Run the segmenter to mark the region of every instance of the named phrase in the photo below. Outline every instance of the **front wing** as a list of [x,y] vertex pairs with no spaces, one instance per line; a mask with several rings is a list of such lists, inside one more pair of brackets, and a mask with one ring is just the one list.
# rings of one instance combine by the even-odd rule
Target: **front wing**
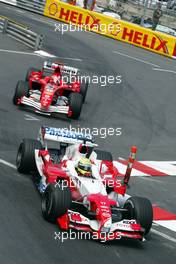
[[100,230],[100,225],[98,221],[96,220],[91,220],[81,214],[71,210],[68,210],[67,214],[58,218],[57,221],[59,225],[59,227],[63,230],[67,230],[72,229],[80,231],[86,233],[91,233],[91,238],[93,239],[97,239],[103,242],[115,240],[118,240],[122,238],[128,238],[137,239],[142,241],[144,238],[144,229],[138,224],[137,224],[135,220],[123,220],[118,222],[112,223],[110,230],[107,232]]
[[33,100],[33,99],[23,96],[20,101],[21,104],[29,106],[33,108],[39,112],[40,113],[47,114],[51,115],[49,114],[56,113],[67,114],[68,116],[69,112],[69,106],[50,106],[50,107],[46,109],[48,110],[42,109],[42,108],[40,103]]

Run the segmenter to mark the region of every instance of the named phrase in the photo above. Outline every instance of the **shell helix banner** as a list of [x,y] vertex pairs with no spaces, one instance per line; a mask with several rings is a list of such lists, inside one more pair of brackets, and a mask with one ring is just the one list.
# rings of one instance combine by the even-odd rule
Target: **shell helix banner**
[[[44,16],[50,17],[56,20],[62,21],[69,24],[67,30],[73,30],[73,24],[78,30],[87,31],[91,31],[107,36],[111,38],[131,44],[169,57],[176,57],[176,37],[171,36],[166,34],[150,30],[131,23],[105,16],[105,15],[87,10],[79,7],[64,3],[58,0],[47,0],[44,11]],[[63,25],[60,25],[62,28],[63,29]],[[59,27],[58,25],[58,31]]]

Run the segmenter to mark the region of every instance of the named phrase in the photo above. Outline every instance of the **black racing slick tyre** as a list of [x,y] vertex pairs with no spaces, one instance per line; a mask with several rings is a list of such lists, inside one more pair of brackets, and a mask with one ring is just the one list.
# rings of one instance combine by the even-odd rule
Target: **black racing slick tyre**
[[83,104],[85,101],[86,97],[89,84],[87,80],[86,82],[82,82],[80,88],[80,94],[82,94],[83,98]]
[[43,149],[42,144],[41,145],[40,141],[31,139],[23,139],[23,140],[19,147],[17,154],[16,160],[16,164],[18,172],[23,173],[30,173],[31,171],[35,171],[37,170],[36,166],[35,157],[35,149]]
[[146,236],[149,232],[151,228],[153,220],[153,210],[151,202],[146,198],[135,196],[134,197],[130,197],[125,203],[124,208],[127,209],[127,219],[135,219],[145,230],[145,234]]
[[95,151],[97,155],[97,159],[100,160],[104,160],[112,162],[113,160],[112,154],[109,152],[96,149],[95,150]]
[[61,181],[55,185],[53,184],[49,184],[46,189],[42,197],[42,214],[44,218],[44,219],[50,222],[55,223],[58,217],[64,215],[71,206],[71,192],[69,188],[65,182],[63,181]]
[[82,108],[83,102],[83,98],[81,94],[77,93],[71,93],[68,98],[69,105],[70,109],[72,112],[71,118],[76,119],[78,119],[80,116]]
[[40,72],[40,69],[34,68],[29,68],[26,74],[25,80],[28,82],[32,72]]
[[29,97],[29,89],[28,82],[22,81],[18,81],[17,85],[16,86],[15,93],[13,99],[14,106],[15,105],[17,105],[20,98],[24,96]]

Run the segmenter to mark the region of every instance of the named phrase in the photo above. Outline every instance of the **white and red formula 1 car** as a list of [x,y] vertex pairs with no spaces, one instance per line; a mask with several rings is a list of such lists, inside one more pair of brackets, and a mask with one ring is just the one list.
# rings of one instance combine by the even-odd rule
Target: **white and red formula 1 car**
[[[113,165],[111,153],[99,150],[93,140],[91,135],[74,132],[57,128],[43,127],[40,130],[38,140],[28,139],[24,139],[19,147],[16,161],[17,165],[17,170],[21,173],[32,173],[39,190],[42,194],[42,209],[43,217],[48,221],[58,223],[62,230],[74,229],[92,233],[98,239],[107,241],[123,237],[137,239],[142,241],[149,232],[152,225],[153,213],[151,202],[146,198],[135,196],[129,197],[126,193],[127,185],[129,181],[133,163],[135,159],[136,147],[132,147],[125,176],[122,177],[117,168]],[[55,147],[50,148],[49,145],[54,143]],[[87,173],[80,172],[87,170]]]

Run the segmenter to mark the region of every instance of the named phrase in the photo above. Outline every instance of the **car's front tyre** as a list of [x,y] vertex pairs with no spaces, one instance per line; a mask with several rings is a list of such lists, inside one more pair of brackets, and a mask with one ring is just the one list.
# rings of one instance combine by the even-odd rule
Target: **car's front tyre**
[[18,105],[19,104],[19,100],[24,96],[29,97],[29,89],[28,82],[22,81],[18,81],[18,83],[17,83],[14,95],[13,100],[14,105]]
[[152,226],[153,218],[153,210],[151,202],[146,198],[135,196],[134,197],[130,197],[125,203],[124,208],[127,209],[127,219],[133,219],[137,220],[137,224],[138,222],[145,230],[145,234],[146,236],[149,232]]
[[81,94],[77,93],[70,93],[69,97],[68,98],[69,105],[70,109],[72,112],[71,118],[76,119],[78,119],[80,116],[82,108],[83,102],[83,96]]
[[80,94],[82,94],[83,98],[83,104],[85,101],[86,97],[89,84],[89,83],[87,80],[86,82],[82,82],[80,85]]

